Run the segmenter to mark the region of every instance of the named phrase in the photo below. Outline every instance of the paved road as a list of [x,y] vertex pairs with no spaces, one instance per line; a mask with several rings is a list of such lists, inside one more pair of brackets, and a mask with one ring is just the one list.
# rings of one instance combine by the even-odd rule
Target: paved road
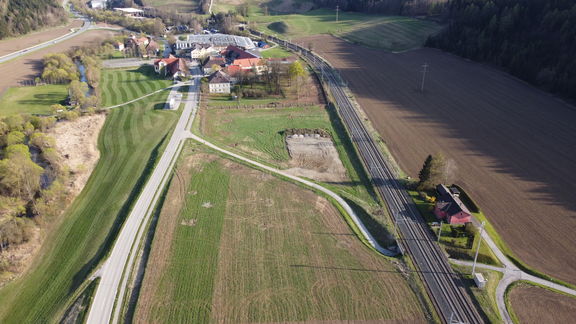
[[298,45],[273,37],[269,37],[280,45],[301,53],[323,76],[336,102],[337,109],[363,161],[367,171],[380,195],[384,199],[395,222],[398,235],[399,248],[410,255],[419,273],[424,282],[428,293],[439,315],[444,322],[484,323],[466,290],[460,276],[455,274],[442,250],[441,250],[406,190],[398,180],[400,178],[388,160],[384,158],[378,146],[364,125],[355,105],[351,100],[346,84],[340,77],[337,71],[318,55]]
[[91,22],[87,19],[83,19],[84,23],[82,27],[77,30],[43,43],[24,49],[8,54],[4,56],[0,57],[0,63],[2,63],[30,53],[53,45],[69,39],[78,35],[91,28]]
[[176,158],[183,147],[183,141],[189,134],[188,130],[195,115],[198,99],[198,94],[200,81],[198,68],[193,73],[196,77],[192,80],[184,108],[168,144],[165,149],[163,154],[124,224],[120,232],[108,258],[100,270],[101,278],[89,311],[87,324],[98,324],[117,323],[119,319],[119,314],[125,293],[128,275],[124,275],[124,270],[132,267],[138,246],[154,207],[174,165]]

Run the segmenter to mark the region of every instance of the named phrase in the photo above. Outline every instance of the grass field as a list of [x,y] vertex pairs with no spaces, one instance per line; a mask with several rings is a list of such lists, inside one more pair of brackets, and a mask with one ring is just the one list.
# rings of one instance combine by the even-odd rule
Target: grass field
[[350,182],[346,183],[333,183],[338,189],[361,199],[366,203],[371,205],[375,203],[374,199],[369,193],[365,185],[367,181],[364,177],[363,171],[359,169],[360,164],[346,139],[342,128],[338,127],[339,123],[333,119],[326,109],[316,106],[303,108],[259,109],[250,110],[240,109],[212,109],[202,110],[200,124],[202,133],[211,140],[229,148],[248,155],[255,159],[285,168],[290,157],[287,150],[284,138],[283,131],[289,128],[318,128],[328,130],[332,135],[333,141],[342,162],[347,171]]
[[[263,16],[259,8],[254,7],[252,16],[248,19],[256,24],[256,29],[270,35],[276,34],[281,37],[294,39],[312,35],[325,34],[332,34],[355,43],[377,48],[381,48],[390,51],[401,51],[421,47],[429,35],[438,32],[442,27],[436,23],[431,21],[407,17],[374,15],[354,12],[340,12],[338,22],[335,21],[335,10],[319,9],[300,14]],[[270,23],[283,21],[289,27],[285,34],[269,28]],[[308,43],[303,45],[307,47]]]
[[47,114],[51,113],[50,106],[54,104],[63,104],[68,95],[68,85],[44,85],[42,86],[18,87],[9,88],[0,98],[0,116],[4,116],[22,113],[33,114]]
[[[195,0],[149,0],[151,1],[146,1],[146,5],[152,7],[164,10],[174,10],[178,12],[183,13],[197,12],[198,8],[198,2]],[[215,2],[218,0],[214,0]]]
[[166,87],[172,84],[170,80],[158,76],[150,66],[143,66],[136,69],[104,69],[102,72],[101,83],[103,88],[102,101],[102,106],[105,107],[118,104],[137,98],[149,93]]
[[161,93],[150,97],[147,101],[112,110],[99,136],[100,159],[86,186],[82,192],[58,220],[43,220],[50,225],[48,235],[31,270],[21,278],[0,289],[0,323],[39,323],[56,322],[55,314],[61,311],[70,296],[85,279],[109,248],[122,222],[127,215],[157,158],[163,149],[163,139],[169,134],[177,119],[179,113],[171,111],[156,110],[155,106],[165,101],[167,93]]
[[261,54],[263,58],[282,58],[294,56],[294,54],[293,53],[283,49],[278,46],[262,51]]
[[[379,320],[395,319],[399,321],[422,323],[426,322],[418,299],[411,289],[408,282],[389,261],[375,254],[358,240],[337,210],[324,199],[307,190],[261,172],[206,153],[198,153],[199,149],[195,147],[195,154],[182,158],[179,169],[185,167],[192,171],[178,173],[178,180],[173,180],[171,192],[184,195],[180,212],[175,212],[173,204],[163,205],[170,211],[161,213],[151,251],[135,316],[135,322],[157,323],[260,322]],[[182,180],[183,175],[187,176],[185,186]]]

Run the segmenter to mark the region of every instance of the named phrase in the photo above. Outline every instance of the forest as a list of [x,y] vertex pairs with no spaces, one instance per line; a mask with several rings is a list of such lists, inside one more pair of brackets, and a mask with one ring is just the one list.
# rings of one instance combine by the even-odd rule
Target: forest
[[411,16],[430,15],[435,15],[440,13],[446,0],[311,0],[316,6],[328,8],[334,8],[338,5],[341,10],[387,14],[392,15],[407,15]]
[[41,28],[47,26],[51,26],[63,23],[67,20],[66,13],[62,6],[55,0],[0,0],[0,39],[27,33]]
[[450,0],[445,9],[447,27],[439,34],[430,38],[427,42],[427,46],[439,48],[473,60],[493,64],[501,67],[511,74],[543,89],[571,99],[576,99],[576,2],[572,0]]

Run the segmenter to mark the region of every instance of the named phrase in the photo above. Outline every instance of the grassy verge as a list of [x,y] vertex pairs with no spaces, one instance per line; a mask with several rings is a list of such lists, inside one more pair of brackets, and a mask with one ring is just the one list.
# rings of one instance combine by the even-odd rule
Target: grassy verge
[[104,69],[102,72],[101,81],[103,93],[102,96],[102,106],[106,107],[126,102],[135,99],[152,92],[166,87],[172,84],[171,81],[162,78],[156,74],[151,66],[143,66],[136,69]]
[[262,51],[261,54],[263,58],[284,58],[294,56],[294,54],[286,50],[285,50],[278,46],[268,49]]
[[496,296],[496,289],[500,280],[501,280],[503,276],[501,272],[484,269],[477,269],[477,271],[483,274],[484,278],[488,280],[488,281],[484,289],[477,288],[475,284],[472,276],[470,273],[470,267],[466,267],[454,265],[451,266],[462,276],[466,289],[476,304],[481,307],[485,320],[490,323],[498,323],[502,322],[497,305]]
[[9,88],[0,98],[0,116],[5,116],[23,113],[30,114],[51,114],[50,106],[56,104],[63,104],[68,96],[68,85],[43,85],[42,86],[16,87]]
[[112,111],[108,117],[99,137],[100,160],[85,188],[51,230],[39,255],[42,256],[27,274],[3,288],[0,294],[0,322],[9,323],[36,323],[52,321],[53,317],[67,301],[69,295],[77,289],[107,252],[115,237],[161,153],[165,144],[163,140],[172,130],[178,116],[177,112],[156,110],[155,106],[164,102],[167,94],[156,94],[144,103],[137,103]]

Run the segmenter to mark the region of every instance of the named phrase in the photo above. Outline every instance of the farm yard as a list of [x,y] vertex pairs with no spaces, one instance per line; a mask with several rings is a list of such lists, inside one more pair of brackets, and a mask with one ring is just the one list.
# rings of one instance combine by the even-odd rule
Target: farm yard
[[102,83],[103,87],[102,106],[106,107],[126,102],[140,97],[150,93],[168,87],[173,83],[169,80],[161,77],[156,74],[152,66],[145,65],[138,68],[132,69],[104,69],[102,72]]
[[576,314],[576,298],[559,294],[549,290],[527,284],[521,283],[512,287],[508,294],[509,304],[512,308],[512,312],[516,315],[516,319],[521,323],[569,323],[574,321],[574,314]]
[[39,50],[13,60],[0,64],[0,75],[11,76],[0,79],[0,95],[4,93],[8,88],[18,86],[23,81],[31,82],[41,73],[42,67],[42,59],[45,55],[53,53],[61,53],[78,46],[84,46],[99,43],[103,40],[114,35],[114,32],[105,30],[90,30],[65,41],[56,44]]
[[22,113],[29,114],[51,114],[50,106],[56,104],[63,104],[68,96],[68,89],[67,85],[43,85],[41,86],[14,87],[7,90],[0,98],[0,116],[4,116]]
[[[576,225],[576,202],[572,197],[576,177],[573,172],[576,157],[570,148],[575,146],[576,112],[574,108],[499,71],[431,49],[424,49],[398,54],[393,54],[352,45],[335,37],[325,35],[299,39],[303,43],[314,42],[316,50],[340,70],[360,104],[402,168],[409,175],[415,178],[427,154],[441,152],[448,158],[455,160],[458,170],[453,180],[473,196],[507,246],[504,251],[537,270],[571,283],[576,284],[576,259],[572,257],[576,246],[572,230]],[[428,62],[429,70],[424,94],[419,92],[422,66]],[[374,68],[366,69],[367,61]]]
[[267,174],[224,159],[204,151],[199,145],[189,144],[183,153],[159,218],[133,322],[142,323],[265,322],[380,321],[385,320],[420,323],[427,322],[425,312],[416,294],[409,285],[410,275],[403,275],[393,263],[379,256],[362,244],[347,225],[342,216],[328,201],[307,190]]
[[100,159],[85,188],[68,209],[57,219],[43,220],[50,225],[45,234],[47,236],[32,268],[20,278],[3,287],[0,292],[0,323],[36,323],[59,322],[61,313],[68,300],[87,277],[103,256],[135,200],[156,159],[162,152],[165,138],[170,132],[178,117],[178,112],[156,110],[155,106],[165,102],[167,93],[160,93],[150,97],[144,102],[140,102],[110,111],[99,137]]

